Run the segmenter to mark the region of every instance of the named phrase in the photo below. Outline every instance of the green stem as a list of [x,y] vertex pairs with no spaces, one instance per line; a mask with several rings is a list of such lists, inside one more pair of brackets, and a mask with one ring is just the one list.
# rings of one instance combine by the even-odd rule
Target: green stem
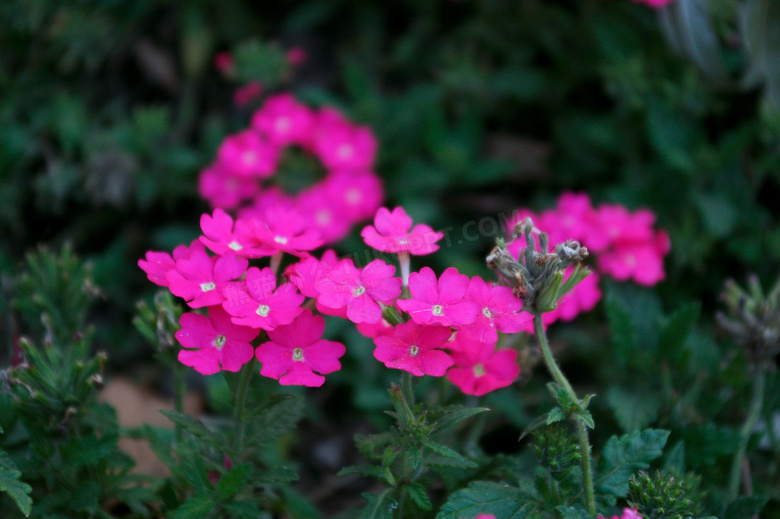
[[[183,402],[186,391],[186,384],[184,366],[177,362],[174,366],[173,370],[174,382],[174,408],[177,413],[183,413]],[[177,424],[175,426],[175,438],[177,445],[181,445],[183,438],[183,432],[181,427]]]
[[729,479],[727,502],[732,502],[737,499],[739,492],[739,486],[741,478],[742,468],[745,457],[749,439],[756,426],[762,410],[765,390],[766,373],[762,366],[758,366],[757,372],[752,381],[752,396],[748,415],[740,431],[740,440],[738,449],[734,456]]
[[245,430],[244,414],[249,384],[254,371],[254,357],[242,368],[238,386],[236,392],[234,408],[235,412],[235,432],[233,450],[236,457],[239,461],[242,455]]
[[[596,515],[596,509],[591,466],[591,448],[589,443],[587,429],[583,421],[574,417],[577,434],[580,446],[581,458],[582,480],[588,514]],[[541,314],[535,314],[534,319],[534,326],[535,334],[540,345],[547,367],[555,381],[566,391],[573,402],[580,402],[570,383],[558,366],[550,349],[548,341],[545,333]]]
[[403,370],[401,378],[401,385],[404,396],[408,404],[410,409],[414,409],[415,401],[413,390],[413,381],[412,379],[413,375],[409,372]]

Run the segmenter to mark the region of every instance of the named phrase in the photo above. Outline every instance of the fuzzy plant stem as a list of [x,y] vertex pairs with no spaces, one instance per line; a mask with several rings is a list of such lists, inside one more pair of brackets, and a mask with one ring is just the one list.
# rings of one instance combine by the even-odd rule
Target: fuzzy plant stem
[[[574,419],[580,446],[581,458],[582,480],[587,510],[590,515],[596,515],[596,510],[591,465],[591,452],[586,425],[579,419]],[[534,326],[535,334],[542,350],[543,356],[548,369],[555,381],[566,391],[573,402],[580,401],[569,382],[558,366],[550,349],[543,325],[541,314],[535,314],[534,319]]]
[[243,445],[245,430],[245,423],[244,418],[247,395],[250,381],[255,368],[254,357],[242,368],[238,386],[236,392],[234,409],[235,411],[235,433],[233,449],[236,456],[240,458],[243,449]]
[[752,381],[752,393],[750,406],[748,415],[740,431],[739,447],[733,458],[728,487],[728,498],[727,502],[732,502],[737,499],[739,492],[739,487],[748,441],[753,431],[754,431],[762,410],[766,383],[766,372],[760,365]]

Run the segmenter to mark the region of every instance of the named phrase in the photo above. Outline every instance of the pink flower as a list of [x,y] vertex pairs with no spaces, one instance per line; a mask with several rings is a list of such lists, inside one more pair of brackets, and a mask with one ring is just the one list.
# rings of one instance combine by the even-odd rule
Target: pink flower
[[440,324],[446,326],[452,325],[459,326],[474,322],[481,309],[478,304],[464,299],[469,285],[469,277],[460,274],[454,267],[447,268],[438,281],[434,272],[429,267],[424,267],[420,271],[411,273],[409,281],[409,287],[412,299],[399,299],[397,303],[398,307],[409,314],[414,322],[420,324]]
[[214,65],[216,69],[224,75],[228,75],[233,73],[235,65],[233,57],[231,53],[227,52],[220,52],[214,55]]
[[479,305],[481,309],[473,323],[464,325],[461,332],[473,340],[490,343],[495,343],[498,339],[498,331],[505,333],[517,333],[523,328],[523,324],[529,320],[529,315],[517,313],[522,310],[522,301],[513,295],[512,289],[508,287],[488,285],[481,277],[475,277],[470,280],[466,295],[466,299]]
[[[567,293],[563,298],[559,300],[557,308],[549,312],[545,312],[542,316],[543,325],[545,329],[551,324],[559,319],[565,322],[571,321],[580,314],[592,310],[603,296],[598,284],[600,279],[597,273],[593,272],[579,283],[576,287]],[[534,327],[532,318],[529,313],[529,318],[524,324],[522,330],[530,333],[534,333]],[[567,279],[573,270],[573,266],[566,271],[564,281]]]
[[325,277],[334,267],[339,261],[334,251],[330,249],[323,253],[321,260],[317,260],[312,256],[308,256],[296,263],[290,265],[285,269],[284,276],[292,282],[304,296],[314,298],[319,297],[319,292],[316,288],[316,283]]
[[259,98],[262,93],[263,87],[261,82],[257,80],[252,80],[243,86],[236,89],[233,95],[233,102],[238,107],[244,107],[256,99]]
[[383,252],[401,253],[405,252],[415,255],[426,255],[438,250],[439,246],[434,244],[443,237],[443,233],[435,231],[425,224],[419,224],[412,228],[412,220],[401,207],[397,207],[391,212],[386,208],[382,207],[377,211],[374,222],[375,226],[366,226],[360,234],[368,245]]
[[219,147],[217,154],[218,160],[225,169],[231,174],[239,176],[265,178],[273,174],[276,170],[279,157],[279,148],[268,141],[252,130],[246,130],[226,138]]
[[279,206],[291,211],[295,209],[296,203],[294,198],[283,191],[277,186],[272,186],[261,191],[255,196],[251,206],[238,210],[238,218],[248,220],[254,218],[264,218],[266,211],[273,207]]
[[300,306],[305,299],[291,283],[285,283],[276,288],[276,278],[272,270],[267,267],[261,270],[256,267],[252,267],[247,271],[246,280],[230,284],[224,289],[225,301],[222,306],[231,316],[234,324],[267,330],[272,330],[279,326],[291,323],[303,310]]
[[346,350],[343,344],[321,339],[325,326],[325,319],[321,316],[315,316],[307,308],[292,324],[284,325],[268,332],[270,340],[260,345],[256,351],[256,357],[262,364],[261,375],[278,380],[281,385],[301,385],[311,387],[320,387],[326,379],[323,375],[338,371],[341,367],[339,360]]
[[659,231],[652,239],[645,241],[638,241],[620,240],[615,243],[612,248],[602,254],[598,259],[598,265],[601,270],[611,275],[616,279],[621,280],[634,279],[637,283],[648,286],[653,286],[665,278],[663,259],[670,249],[670,244],[667,232]]
[[637,3],[642,3],[656,9],[660,9],[675,0],[631,0]]
[[447,378],[465,394],[481,396],[497,389],[509,386],[519,376],[520,368],[517,363],[517,351],[508,349],[496,351],[496,344],[479,342],[461,336],[462,332],[459,332],[454,340],[447,344],[455,364],[447,372]]
[[387,264],[379,259],[372,261],[362,270],[355,267],[351,259],[345,259],[340,262],[322,279],[316,283],[315,288],[319,292],[318,303],[323,306],[336,309],[346,307],[346,314],[348,319],[355,323],[369,323],[376,324],[382,320],[382,308],[379,303],[388,304],[398,297],[401,292],[401,278],[394,277],[395,267]]
[[307,221],[308,226],[318,230],[325,242],[330,243],[338,241],[346,236],[351,229],[353,222],[345,213],[344,208],[338,198],[334,198],[328,190],[326,183],[318,183],[298,195],[297,204]]
[[148,251],[143,259],[138,260],[137,264],[147,275],[147,279],[158,286],[167,287],[168,283],[165,277],[165,272],[175,269],[175,262],[169,253],[164,252]]
[[[629,508],[624,508],[623,512],[621,516],[614,515],[611,519],[643,519],[641,515],[639,514],[637,510]],[[597,519],[607,519],[599,514]]]
[[253,128],[267,137],[271,142],[280,146],[295,144],[307,146],[311,139],[314,121],[314,116],[309,108],[299,102],[289,93],[283,93],[268,98],[260,109],[253,114],[251,124]]
[[367,219],[374,215],[384,199],[384,192],[381,180],[376,174],[370,171],[358,171],[354,172],[338,171],[330,174],[323,183],[324,190],[333,202],[333,207],[353,222]]
[[198,180],[198,193],[214,207],[229,209],[235,208],[245,200],[251,199],[259,192],[258,182],[253,178],[235,175],[228,171],[225,165],[218,162],[201,171]]
[[186,348],[178,352],[178,359],[182,364],[192,367],[201,374],[208,375],[216,373],[222,369],[226,371],[236,372],[252,358],[254,350],[250,343],[259,334],[259,330],[235,325],[231,322],[230,317],[220,306],[210,306],[208,317],[194,313],[186,313],[181,316],[180,321],[181,329],[175,333],[175,338]]
[[650,211],[641,209],[633,213],[623,206],[615,204],[604,204],[598,208],[596,214],[597,220],[596,227],[585,245],[594,252],[600,252],[606,249],[618,240],[629,241],[646,241],[651,239],[653,235],[652,227],[656,216]]
[[394,328],[390,323],[383,319],[378,323],[360,323],[356,325],[356,330],[364,336],[372,339],[381,336],[390,336],[394,334]]
[[279,205],[275,205],[266,210],[262,219],[254,219],[251,223],[254,236],[261,242],[277,250],[300,256],[306,251],[315,249],[323,244],[320,232],[308,226],[298,211],[288,209]]
[[[494,515],[490,514],[481,513],[472,519],[496,519],[496,517]],[[463,518],[461,519],[465,519],[467,518]],[[454,1],[456,0],[451,0]]]
[[206,214],[201,215],[200,223],[204,236],[200,236],[200,241],[216,254],[222,254],[231,251],[242,257],[255,258],[273,255],[276,250],[261,243],[255,239],[247,222],[240,220],[235,222],[226,212],[218,208],[213,211],[213,217]]
[[286,54],[286,58],[289,64],[294,66],[298,66],[302,64],[307,60],[307,54],[304,48],[298,47],[293,47],[288,50]]
[[373,166],[377,149],[377,142],[371,130],[367,127],[357,127],[344,120],[333,117],[331,112],[326,112],[324,116],[318,117],[317,124],[319,128],[314,135],[314,151],[328,170],[348,170],[352,171],[369,169]]
[[397,324],[393,336],[379,336],[374,339],[375,344],[374,357],[388,367],[407,371],[416,376],[421,376],[425,374],[433,376],[443,376],[448,368],[454,363],[453,359],[441,349],[453,333],[448,327],[438,326],[424,326],[411,322]]
[[175,295],[184,298],[190,307],[195,308],[217,305],[224,301],[223,291],[229,281],[238,278],[246,271],[249,262],[245,259],[237,257],[232,251],[218,257],[209,257],[203,250],[193,250],[188,258],[177,259],[175,269],[166,272],[165,277],[171,292]]

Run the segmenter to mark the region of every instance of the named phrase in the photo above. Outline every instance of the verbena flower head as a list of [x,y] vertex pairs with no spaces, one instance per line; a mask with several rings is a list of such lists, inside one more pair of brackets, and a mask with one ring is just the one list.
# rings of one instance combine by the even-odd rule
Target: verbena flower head
[[295,321],[290,324],[281,326],[268,332],[270,340],[260,345],[256,351],[256,357],[262,364],[261,375],[278,380],[283,385],[299,385],[311,387],[319,387],[325,382],[325,375],[339,370],[341,365],[338,359],[343,356],[346,350],[343,344],[321,339],[325,326],[325,319],[321,316],[315,316],[306,308]]
[[233,324],[228,314],[219,306],[211,306],[208,310],[208,317],[194,313],[184,313],[180,319],[181,329],[176,332],[175,336],[185,349],[178,352],[178,359],[182,364],[192,367],[201,374],[208,375],[216,373],[222,370],[236,372],[253,357],[254,349],[249,343],[259,335],[259,330]]
[[314,298],[319,297],[319,292],[316,287],[316,283],[326,277],[327,273],[331,271],[339,261],[334,250],[329,249],[324,252],[320,260],[318,260],[312,256],[308,256],[296,263],[290,265],[285,269],[284,276],[292,282],[304,296]]
[[265,136],[273,143],[280,146],[295,144],[302,146],[309,146],[314,122],[314,116],[310,109],[296,100],[290,93],[283,93],[268,98],[260,109],[253,114],[251,124],[254,129]]
[[216,257],[209,257],[203,250],[193,250],[188,258],[177,259],[175,269],[166,272],[165,277],[171,292],[175,295],[184,298],[190,307],[195,308],[217,305],[224,301],[223,291],[229,281],[239,278],[246,270],[249,262],[244,258],[239,258],[232,251]]
[[357,127],[352,125],[343,118],[329,113],[321,112],[317,122],[318,128],[314,135],[314,140],[313,144],[315,152],[327,169],[336,170],[358,171],[370,169],[374,164],[377,148],[377,143],[372,131],[367,127]]
[[446,269],[438,280],[434,272],[429,267],[424,267],[418,272],[411,273],[409,280],[409,288],[411,295],[411,299],[398,299],[397,306],[402,310],[408,313],[414,322],[420,324],[438,324],[446,326],[460,326],[473,323],[482,309],[477,303],[464,299],[469,285],[469,278],[461,274],[453,267]]
[[444,375],[449,367],[454,363],[453,358],[441,349],[453,334],[450,328],[442,326],[430,326],[420,325],[413,322],[406,322],[395,326],[394,334],[376,337],[374,341],[376,345],[373,356],[388,367],[407,371],[416,376],[430,375],[439,377]]
[[368,323],[375,324],[380,322],[382,318],[382,308],[379,303],[388,305],[401,294],[401,278],[394,277],[395,267],[379,259],[372,261],[362,269],[357,269],[351,259],[341,260],[325,277],[316,283],[315,287],[319,293],[318,301],[320,305],[335,309],[346,308],[346,315],[349,320],[355,323]]
[[206,252],[203,244],[198,240],[194,240],[189,246],[185,245],[180,245],[175,248],[172,255],[165,252],[149,251],[146,254],[144,259],[140,259],[137,263],[140,268],[146,273],[149,280],[159,286],[168,287],[168,282],[165,278],[165,273],[175,269],[176,261],[189,258],[192,251],[196,251]]
[[279,157],[279,148],[268,141],[252,130],[246,130],[225,139],[218,149],[217,156],[219,162],[229,173],[237,176],[267,178],[276,170]]
[[240,220],[236,221],[220,208],[214,210],[213,215],[203,214],[200,220],[200,224],[203,235],[199,240],[216,254],[223,254],[232,250],[238,256],[250,258],[255,258],[273,255],[276,249],[263,244],[254,237],[250,225],[245,221]]
[[[524,236],[526,244],[525,248],[521,249],[516,260],[501,240],[486,259],[488,266],[497,272],[503,282],[512,287],[515,295],[523,300],[524,308],[531,313],[538,314],[555,310],[558,300],[590,273],[587,269],[580,268],[579,263],[588,256],[588,250],[572,239],[556,246],[554,253],[546,252],[550,250],[548,235],[535,230],[532,219],[528,218],[516,225],[511,236],[513,240]],[[565,269],[576,264],[577,268],[567,281],[563,283]],[[534,236],[538,234],[539,244],[538,251]]]
[[262,219],[255,219],[251,221],[252,231],[255,237],[261,242],[277,251],[281,251],[302,257],[304,252],[312,250],[322,245],[323,241],[319,232],[308,226],[298,211],[292,210],[276,204],[266,210]]
[[435,243],[443,237],[443,233],[434,231],[431,227],[421,223],[412,228],[412,219],[407,214],[402,207],[397,207],[391,211],[383,207],[377,211],[374,222],[374,226],[366,226],[360,234],[368,245],[383,252],[398,253],[408,253],[414,255],[426,255],[436,251],[440,247]]
[[239,325],[272,330],[279,326],[291,323],[303,310],[300,306],[305,299],[291,283],[285,283],[277,288],[276,276],[270,268],[261,269],[252,266],[247,272],[245,280],[228,284],[224,290],[225,300],[222,307],[232,316],[232,322]]
[[217,162],[202,171],[198,179],[198,194],[210,203],[212,207],[218,207],[226,209],[234,209],[246,200],[252,200],[259,192],[259,185],[254,178],[232,174],[224,165]]
[[459,331],[456,338],[447,344],[455,364],[447,371],[447,378],[465,394],[481,396],[497,389],[509,386],[520,375],[520,368],[517,362],[517,351],[508,349],[496,351],[496,343],[486,343],[472,340],[463,336]]
[[479,305],[480,311],[477,315],[475,321],[462,327],[461,333],[474,340],[482,342],[495,343],[498,339],[498,331],[505,333],[515,333],[523,329],[523,324],[533,318],[529,314],[521,313],[522,307],[522,301],[515,296],[509,287],[488,285],[483,279],[477,276],[470,280],[466,295],[466,299]]
[[[615,515],[610,519],[643,519],[641,515],[639,514],[637,510],[630,508],[624,508],[621,516]],[[608,519],[603,516],[599,514],[597,519]]]

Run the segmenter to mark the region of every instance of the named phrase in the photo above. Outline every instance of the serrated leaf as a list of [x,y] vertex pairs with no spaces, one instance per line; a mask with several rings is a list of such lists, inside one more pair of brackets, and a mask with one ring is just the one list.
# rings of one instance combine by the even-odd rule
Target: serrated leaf
[[768,497],[764,496],[746,496],[735,499],[736,500],[729,504],[724,515],[723,519],[751,519],[758,514],[768,501]]
[[556,406],[547,414],[546,425],[548,425],[565,420],[567,417],[566,413],[561,408]]
[[355,474],[367,477],[372,477],[378,479],[383,479],[383,476],[381,467],[374,465],[369,465],[366,464],[362,465],[356,465],[345,467],[336,474],[339,476]]
[[628,491],[628,484],[630,476],[639,470],[644,470],[649,467],[649,463],[662,455],[662,450],[669,436],[669,431],[650,429],[618,437],[614,436],[610,438],[605,446],[602,456],[599,461],[597,475],[594,482],[596,493],[605,497],[605,501],[611,505],[615,504],[616,498],[625,497]]
[[216,489],[217,494],[221,500],[227,501],[231,499],[246,485],[253,468],[252,464],[244,463],[232,467],[232,469],[220,479]]
[[[32,506],[32,500],[29,495],[32,491],[32,487],[20,480],[21,472],[15,469],[10,459],[5,456],[0,467],[0,491],[7,493],[16,504],[25,516],[29,516]],[[5,454],[2,450],[0,453]]]
[[432,432],[439,432],[474,415],[490,410],[484,407],[468,408],[461,406],[450,406],[442,408],[427,411],[427,419],[434,424]]
[[414,445],[409,447],[407,451],[411,465],[415,469],[420,466],[420,464],[422,461],[422,452],[420,448]]
[[217,438],[201,421],[182,413],[172,410],[163,409],[158,411],[170,420],[197,438],[209,444],[220,451],[224,446],[223,442],[220,442]]
[[479,466],[476,462],[468,459],[458,459],[447,457],[434,453],[429,453],[425,459],[425,465],[428,466],[454,467],[461,468],[475,468]]
[[392,442],[393,438],[392,434],[388,432],[379,434],[369,435],[354,434],[353,439],[358,450],[361,454],[370,459],[381,459],[383,455],[379,453],[384,451],[388,444]]
[[207,493],[201,493],[189,499],[176,510],[173,516],[174,519],[201,519],[210,513],[214,505],[213,497]]
[[387,489],[377,496],[369,493],[363,493],[362,497],[366,499],[367,503],[360,512],[358,519],[393,519],[393,511],[397,508],[398,504],[392,497],[392,489]]
[[424,442],[425,446],[437,453],[445,457],[455,459],[459,461],[465,461],[465,458],[460,454],[454,450],[446,446],[428,440]]
[[660,351],[664,357],[678,363],[683,357],[683,346],[693,330],[698,320],[701,309],[701,304],[697,302],[680,306],[671,316],[663,327],[659,336]]
[[450,495],[447,501],[442,507],[435,519],[460,519],[464,517],[474,517],[481,513],[494,515],[503,519],[523,519],[535,517],[538,506],[536,497],[529,492],[503,483],[477,481],[469,484],[467,488],[459,490]]
[[595,423],[593,417],[589,411],[583,411],[576,414],[576,419],[582,422],[587,428],[591,429],[595,429]]
[[559,506],[555,509],[561,514],[561,519],[592,519],[592,517],[586,510],[569,506]]
[[424,488],[418,483],[411,483],[405,487],[413,502],[421,509],[427,511],[433,509],[432,504]]
[[271,519],[272,516],[268,513],[259,510],[258,505],[256,501],[234,501],[220,506],[226,513],[228,513],[231,518],[244,519]]
[[303,415],[303,399],[290,395],[280,395],[274,397],[265,405],[253,411],[247,418],[247,433],[245,445],[259,447],[266,445],[283,435],[293,430]]
[[166,441],[158,431],[146,424],[143,425],[143,435],[147,440],[150,447],[159,460],[163,462],[167,467],[172,468],[178,465],[172,454],[170,441]]
[[632,324],[630,313],[621,302],[610,294],[607,298],[606,305],[606,309],[613,343],[615,351],[627,358],[635,348],[636,344],[635,335],[635,330]]
[[660,399],[652,393],[645,392],[639,393],[630,393],[618,387],[613,387],[607,392],[606,401],[615,414],[615,418],[622,429],[626,432],[631,432],[643,429],[649,425],[657,418],[661,403]]
[[279,466],[264,469],[256,472],[253,478],[253,483],[257,484],[280,483],[286,483],[296,481],[299,479],[298,474],[293,469],[283,466]]

